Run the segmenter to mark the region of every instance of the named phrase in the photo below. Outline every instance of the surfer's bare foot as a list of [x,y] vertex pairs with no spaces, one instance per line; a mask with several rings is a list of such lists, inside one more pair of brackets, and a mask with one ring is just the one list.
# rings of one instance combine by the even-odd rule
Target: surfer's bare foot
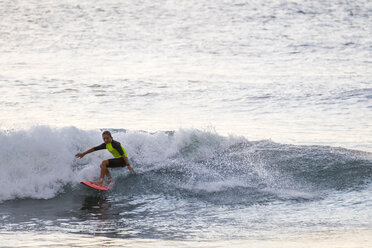
[[99,180],[95,182],[96,184],[101,185],[103,184],[103,178],[99,178]]

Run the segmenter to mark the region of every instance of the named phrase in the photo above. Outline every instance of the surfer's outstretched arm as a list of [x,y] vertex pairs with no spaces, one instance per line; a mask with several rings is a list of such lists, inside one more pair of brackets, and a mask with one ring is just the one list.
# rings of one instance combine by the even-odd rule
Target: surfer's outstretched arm
[[93,148],[90,149],[82,153],[78,153],[74,156],[77,158],[81,158],[85,156],[87,154],[95,151],[95,149]]

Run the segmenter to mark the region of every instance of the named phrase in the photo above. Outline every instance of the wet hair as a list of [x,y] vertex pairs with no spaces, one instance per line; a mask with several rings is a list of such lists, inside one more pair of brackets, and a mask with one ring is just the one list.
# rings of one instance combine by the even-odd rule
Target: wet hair
[[102,133],[102,137],[104,135],[110,135],[108,136],[112,138],[112,136],[110,132],[111,131],[105,131]]

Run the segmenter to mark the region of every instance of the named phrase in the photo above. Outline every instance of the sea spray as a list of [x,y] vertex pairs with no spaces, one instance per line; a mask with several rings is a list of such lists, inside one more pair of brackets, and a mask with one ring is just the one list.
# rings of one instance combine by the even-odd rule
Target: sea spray
[[[252,204],[277,200],[310,200],[325,196],[329,190],[338,189],[356,189],[368,184],[372,174],[371,161],[367,153],[338,148],[317,146],[299,146],[279,144],[268,140],[258,141],[249,141],[243,137],[223,137],[214,132],[191,129],[172,132],[158,132],[153,134],[144,132],[117,132],[114,136],[123,141],[139,174],[135,180],[122,177],[122,184],[118,186],[118,190],[124,190],[128,187],[140,194],[184,194],[209,201],[214,201],[225,204],[235,203]],[[136,184],[133,189],[129,184]],[[130,190],[125,192],[131,194]]]
[[[113,176],[118,182],[113,192],[135,194],[156,194],[187,195],[209,201],[227,204],[231,202],[249,204],[284,199],[310,199],[324,195],[329,190],[350,190],[362,187],[370,182],[372,173],[370,154],[339,148],[316,146],[299,146],[279,144],[268,140],[250,141],[243,137],[229,136],[221,136],[215,132],[190,129],[167,132],[162,131],[151,133],[140,131],[119,130],[112,130],[113,138],[120,142],[128,152],[129,160],[138,175],[130,178],[130,173],[125,169],[112,169]],[[99,166],[102,160],[112,158],[106,150],[93,152],[78,160],[74,155],[102,143],[101,130],[83,130],[72,127],[60,128],[53,128],[45,126],[37,126],[27,130],[13,131],[1,131],[0,136],[1,152],[0,201],[18,198],[30,198],[43,199],[55,197],[66,190],[70,190],[79,191],[79,182],[83,180],[94,180],[98,177],[100,170]]]
[[0,180],[0,200],[29,197],[36,198],[50,198],[56,195],[66,184],[70,182],[73,175],[72,165],[73,157],[71,153],[73,149],[66,139],[71,133],[71,129],[66,129],[56,130],[46,127],[37,127],[24,131],[0,132],[0,144],[1,148],[0,155],[0,165],[1,169]]

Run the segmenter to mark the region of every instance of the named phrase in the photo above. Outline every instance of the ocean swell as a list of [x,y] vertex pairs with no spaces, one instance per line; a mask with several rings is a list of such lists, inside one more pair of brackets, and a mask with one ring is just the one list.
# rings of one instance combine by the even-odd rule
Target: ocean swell
[[[372,174],[372,161],[370,153],[323,146],[302,146],[279,144],[269,141],[249,141],[243,137],[230,136],[226,138],[213,132],[190,129],[171,132],[146,133],[138,131],[112,130],[114,139],[120,141],[127,150],[132,165],[136,171],[136,175],[130,175],[127,170],[112,170],[117,182],[114,193],[126,195],[139,194],[168,194],[208,201],[220,204],[254,204],[268,202],[275,200],[302,200],[318,198],[331,191],[346,190],[356,190],[371,182]],[[2,148],[0,152],[0,201],[22,198],[46,199],[54,197],[67,190],[80,191],[79,184],[80,180],[93,180],[97,178],[101,161],[110,157],[108,151],[101,151],[90,154],[81,159],[74,158],[74,154],[88,149],[102,142],[100,130],[88,131],[70,127],[57,129],[39,125],[28,130],[0,132],[0,144]]]

